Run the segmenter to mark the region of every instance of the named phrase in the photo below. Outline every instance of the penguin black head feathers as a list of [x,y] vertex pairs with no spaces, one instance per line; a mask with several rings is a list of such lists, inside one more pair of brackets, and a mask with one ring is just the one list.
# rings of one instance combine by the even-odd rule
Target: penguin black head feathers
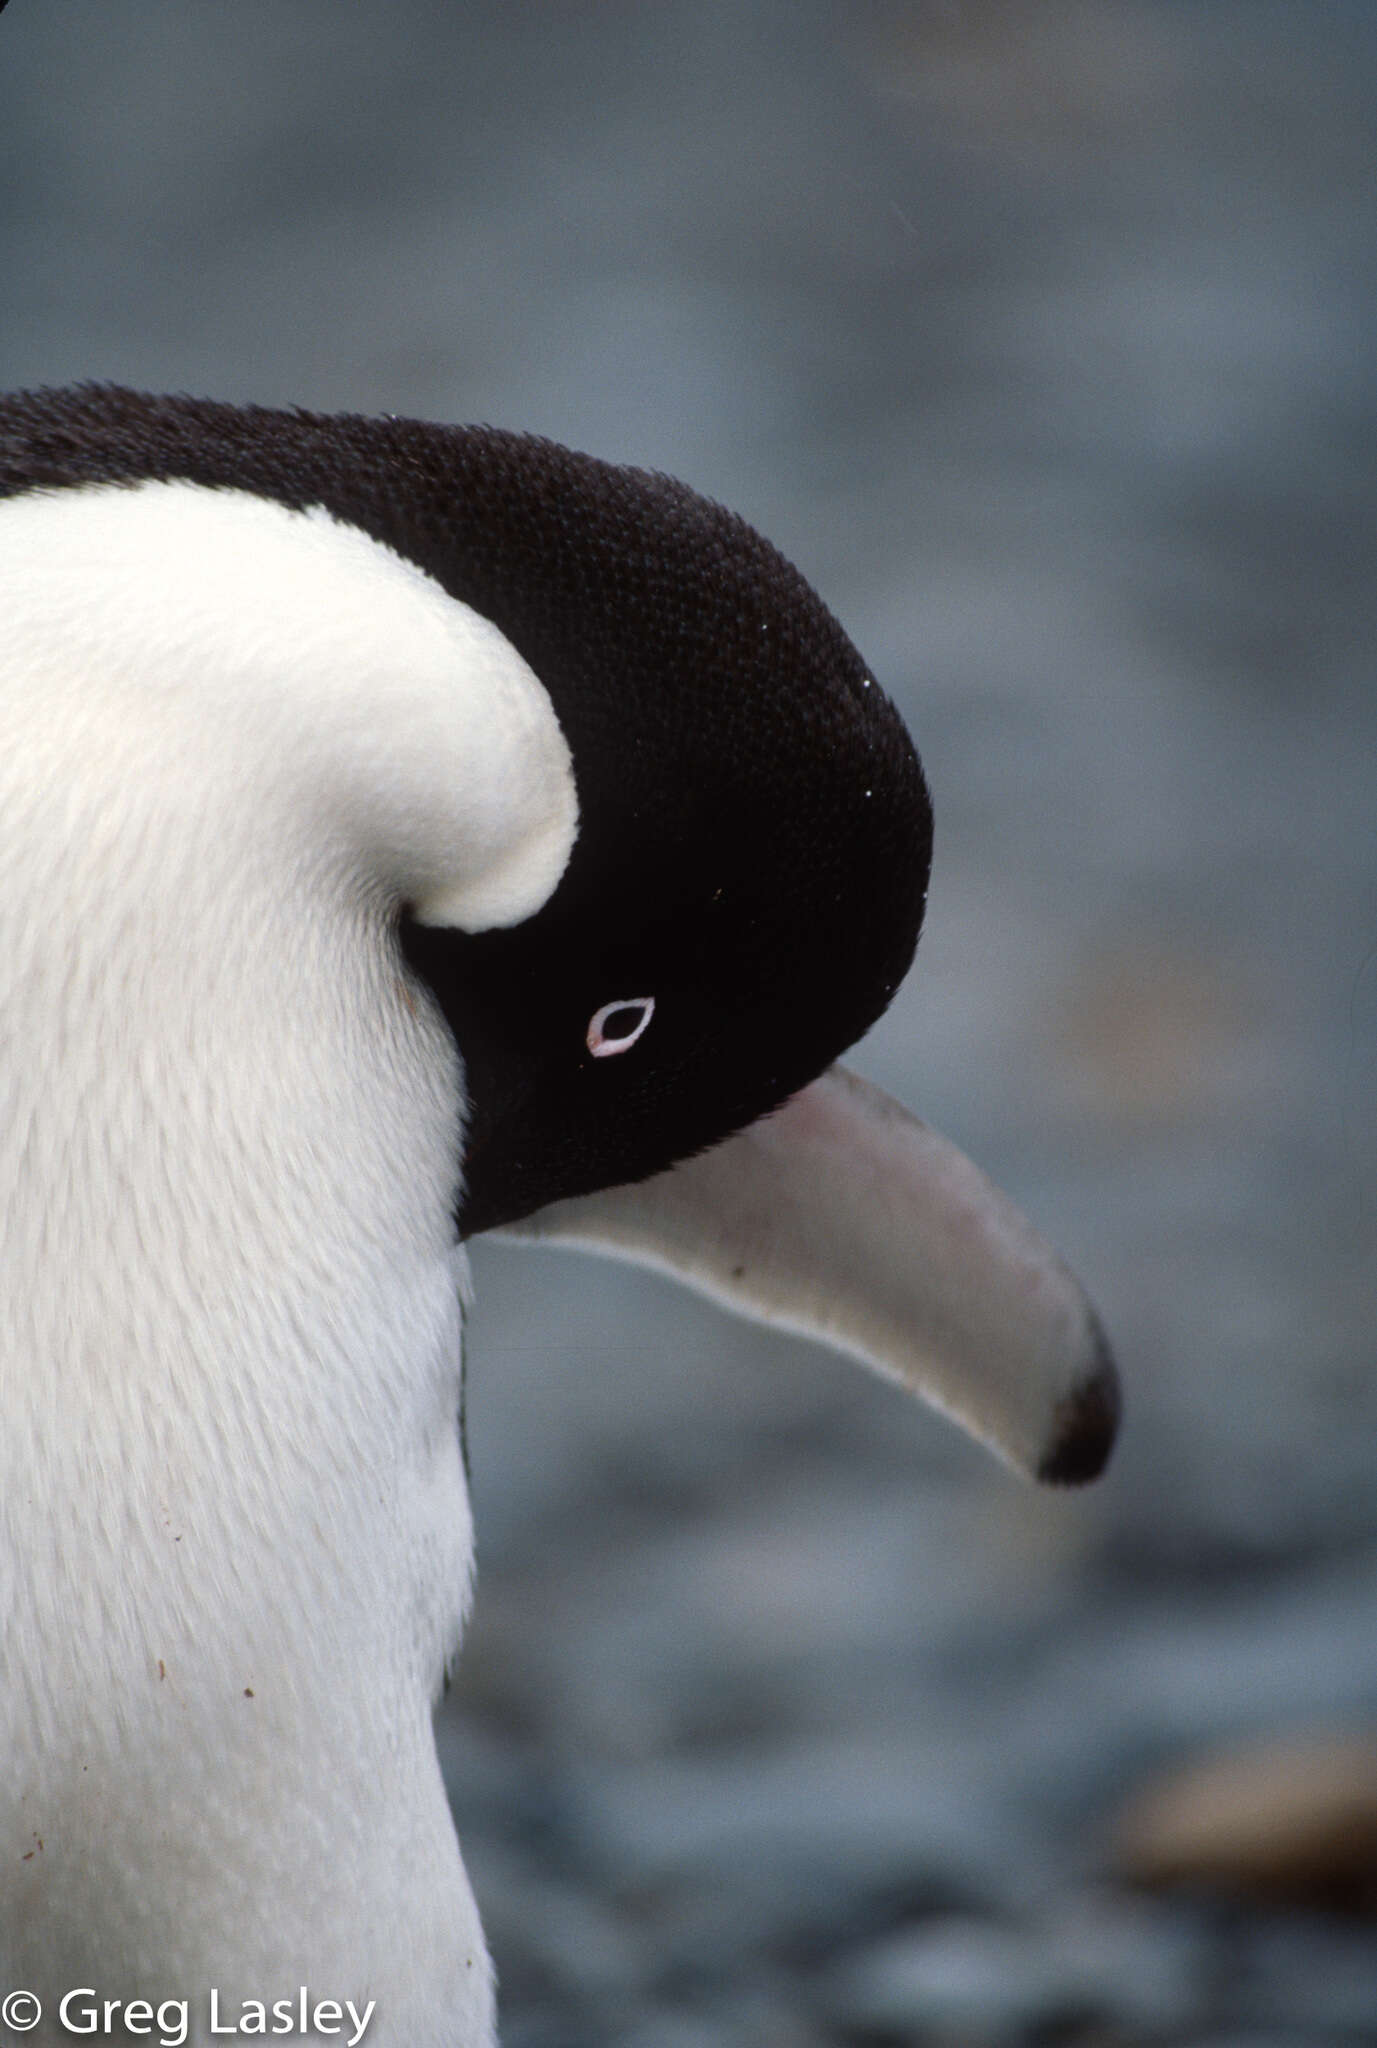
[[783,556],[738,518],[667,477],[607,463],[531,436],[389,418],[330,417],[91,387],[0,402],[0,493],[161,481],[248,492],[299,511],[318,506],[406,559],[502,631],[544,686],[571,753],[580,826],[564,877],[538,912],[507,928],[459,932],[403,917],[403,949],[443,1006],[464,1058],[469,1114],[459,1220],[465,1235],[519,1219],[557,1199],[643,1178],[718,1141],[789,1098],[867,1029],[888,1003],[911,961],[922,919],[931,850],[931,812],[920,763],[899,717],[830,613]]

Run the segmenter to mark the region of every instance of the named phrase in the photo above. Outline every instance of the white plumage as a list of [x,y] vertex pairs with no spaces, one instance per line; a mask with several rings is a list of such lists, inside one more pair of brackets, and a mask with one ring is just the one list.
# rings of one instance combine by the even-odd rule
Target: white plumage
[[8,1045],[0,1126],[0,1501],[5,1531],[0,1624],[9,1681],[0,1691],[0,1950],[8,1980],[51,1998],[74,1983],[265,1996],[304,1982],[378,2000],[377,2039],[414,2045],[485,2040],[490,2026],[489,1968],[434,1758],[430,1708],[467,1599],[473,1544],[456,1436],[465,1258],[452,1233],[455,1161],[462,1157],[463,1083],[452,1036],[397,952],[397,904],[489,924],[527,915],[559,880],[576,819],[568,755],[540,685],[499,633],[376,543],[330,520],[233,493],[149,484],[0,503],[0,999]]

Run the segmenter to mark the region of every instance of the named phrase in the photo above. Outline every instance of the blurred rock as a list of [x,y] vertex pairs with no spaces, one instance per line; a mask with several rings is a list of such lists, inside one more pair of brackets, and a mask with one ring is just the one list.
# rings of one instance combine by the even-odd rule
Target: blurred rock
[[1234,1914],[1215,1959],[1216,1985],[1226,1989],[1223,2001],[1215,1994],[1214,2007],[1226,2002],[1231,2015],[1250,2020],[1260,2033],[1294,2028],[1313,2047],[1367,2048],[1377,2037],[1377,1944],[1370,1925],[1292,1910],[1283,1913]]
[[1117,1820],[1114,1845],[1115,1862],[1126,1876],[1145,1885],[1199,1887],[1233,1894],[1377,1913],[1377,1736],[1296,1736],[1227,1751],[1163,1775],[1137,1792]]
[[1072,2023],[1088,2017],[1079,1984],[1069,1979],[1032,1936],[978,1920],[951,1918],[895,1936],[851,1960],[835,1974],[829,1992],[834,2012],[846,2027],[905,2038],[920,2030],[994,2043],[1016,2040],[1038,2027]]
[[1053,2029],[1108,2030],[1111,2039],[1130,2033],[1166,2034],[1187,2025],[1199,2007],[1209,1957],[1199,1931],[1164,1914],[1105,1899],[1087,1898],[1070,1914],[1012,1926],[984,1918],[955,1915],[931,1919],[850,1956],[833,1971],[826,1990],[833,2010],[847,2025],[905,2038],[920,2028],[946,2037],[995,2043],[1043,2037]]

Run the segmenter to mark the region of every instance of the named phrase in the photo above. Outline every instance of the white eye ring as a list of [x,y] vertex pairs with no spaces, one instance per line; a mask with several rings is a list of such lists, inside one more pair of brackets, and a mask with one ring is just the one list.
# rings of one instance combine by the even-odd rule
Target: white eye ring
[[[616,999],[603,1005],[592,1018],[587,1029],[586,1042],[589,1051],[594,1058],[603,1058],[623,1053],[636,1043],[646,1029],[654,1013],[656,999],[649,997]],[[605,1025],[615,1014],[628,1010],[637,1010],[641,1013],[633,1029],[619,1036],[605,1036]]]

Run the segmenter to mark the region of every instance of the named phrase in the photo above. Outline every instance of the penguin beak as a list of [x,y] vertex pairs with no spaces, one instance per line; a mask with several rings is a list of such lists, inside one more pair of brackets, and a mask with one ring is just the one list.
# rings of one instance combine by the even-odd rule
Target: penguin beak
[[794,1330],[860,1359],[946,1412],[1014,1468],[1049,1483],[1077,1484],[1097,1477],[1109,1457],[1121,1411],[1117,1373],[1096,1313],[1072,1273],[1011,1202],[958,1150],[878,1089],[835,1066],[777,1110],[703,1154],[642,1182],[555,1203],[499,1233],[506,1237],[568,1245],[661,1269],[744,1316]]

